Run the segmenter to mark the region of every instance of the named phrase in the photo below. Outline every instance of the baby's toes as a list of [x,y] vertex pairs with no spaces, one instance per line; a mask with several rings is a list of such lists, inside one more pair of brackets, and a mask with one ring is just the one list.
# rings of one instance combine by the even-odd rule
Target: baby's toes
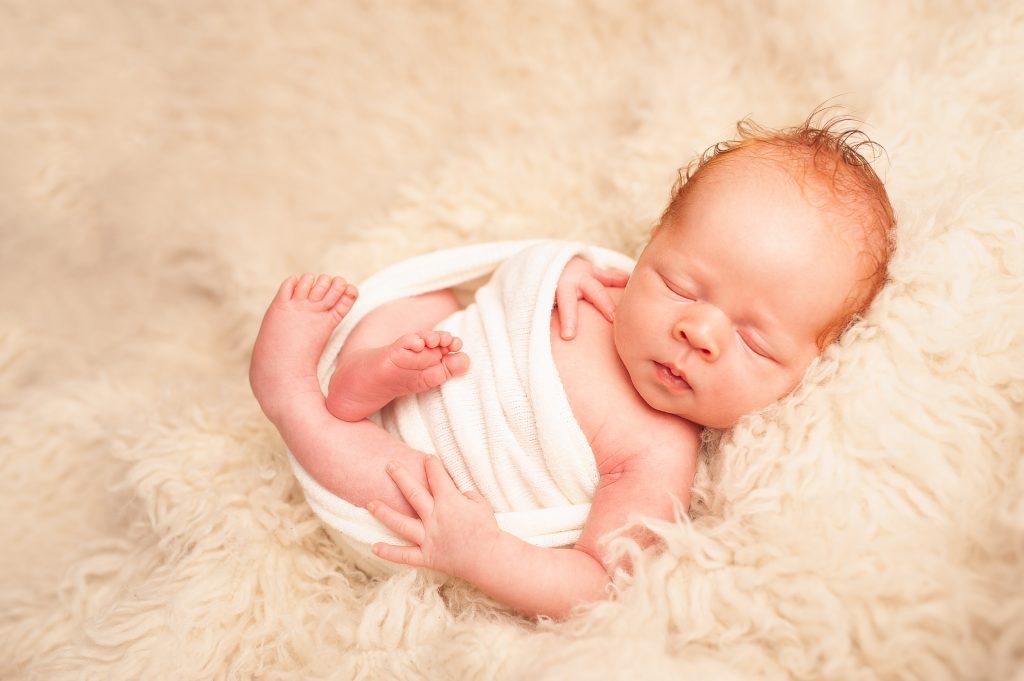
[[294,276],[288,276],[282,283],[274,299],[274,303],[282,304],[286,303],[292,299],[297,283],[297,278]]
[[303,300],[308,299],[315,280],[315,276],[309,273],[305,273],[300,276],[297,284],[294,289],[293,294],[293,300]]
[[320,274],[316,279],[309,292],[309,300],[312,302],[318,302],[322,301],[330,286],[332,281],[331,277],[325,274]]
[[345,317],[353,306],[358,295],[358,290],[354,285],[348,284],[340,277],[335,277],[322,303],[326,304],[339,321]]
[[447,354],[451,352],[457,352],[462,346],[462,340],[455,336],[452,336],[449,332],[443,331],[438,331],[440,337],[438,347],[442,354]]
[[434,331],[427,331],[420,334],[424,340],[427,348],[437,348],[441,343],[441,333]]
[[464,354],[446,354],[440,362],[421,371],[419,375],[419,379],[422,385],[422,389],[426,389],[438,387],[450,378],[466,373],[469,365],[469,358]]
[[426,343],[423,337],[420,334],[412,333],[411,334],[407,334],[398,339],[397,344],[402,348],[414,352],[420,352],[425,349]]
[[456,353],[454,352],[445,356],[442,361],[450,377],[453,377],[465,374],[469,367],[470,363],[469,357],[464,353]]
[[344,295],[348,294],[354,299],[355,287],[347,283],[343,277],[335,276],[330,279],[329,285],[325,292],[321,301],[324,306],[328,308],[333,307]]

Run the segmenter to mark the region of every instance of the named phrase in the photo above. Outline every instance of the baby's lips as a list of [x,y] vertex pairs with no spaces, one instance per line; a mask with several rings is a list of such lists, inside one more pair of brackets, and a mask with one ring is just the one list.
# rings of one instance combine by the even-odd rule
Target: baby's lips
[[692,386],[689,381],[684,372],[676,367],[672,363],[666,362],[656,362],[657,365],[662,368],[668,373],[683,382],[688,389],[692,390]]
[[671,364],[669,364],[670,371],[678,378],[684,381],[691,390],[694,388],[690,380],[690,376],[685,372],[681,369]]

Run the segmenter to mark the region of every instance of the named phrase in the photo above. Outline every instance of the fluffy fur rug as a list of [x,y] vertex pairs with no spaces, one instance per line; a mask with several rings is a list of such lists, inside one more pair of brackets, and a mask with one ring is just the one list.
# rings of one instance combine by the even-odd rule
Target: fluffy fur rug
[[[888,3],[780,3],[768,12],[746,2],[304,3],[53,1],[0,4],[0,517],[0,677],[53,679],[378,679],[1024,679],[1024,293],[1024,85],[1024,13],[1020,4]],[[249,395],[247,357],[263,310],[284,275],[305,270],[338,272],[356,280],[394,260],[426,250],[488,240],[553,236],[582,239],[635,254],[667,198],[677,169],[748,114],[769,125],[793,124],[833,95],[887,148],[879,164],[899,215],[899,248],[889,285],[864,321],[812,369],[795,395],[723,435],[700,470],[690,519],[659,528],[666,550],[643,555],[635,578],[618,582],[618,595],[563,623],[530,623],[496,607],[467,586],[409,571],[384,581],[368,580],[332,544],[301,498],[277,436]]]

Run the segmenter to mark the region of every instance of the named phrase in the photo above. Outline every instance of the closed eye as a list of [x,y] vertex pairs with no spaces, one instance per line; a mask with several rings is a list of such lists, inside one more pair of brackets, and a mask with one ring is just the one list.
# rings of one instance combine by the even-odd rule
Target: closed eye
[[691,295],[673,284],[666,279],[662,278],[662,280],[666,288],[670,290],[673,294],[683,299],[690,301],[696,300],[696,296]]
[[751,351],[760,356],[773,361],[774,359],[760,344],[749,335],[741,333],[739,334],[742,341]]

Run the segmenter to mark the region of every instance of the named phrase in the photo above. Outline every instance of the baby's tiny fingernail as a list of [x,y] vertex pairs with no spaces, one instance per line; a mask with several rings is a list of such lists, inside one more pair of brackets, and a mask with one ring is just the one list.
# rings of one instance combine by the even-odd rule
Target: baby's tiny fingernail
[[367,504],[366,508],[369,512],[374,513],[376,509],[376,504],[372,502],[371,502]]
[[392,473],[397,469],[397,465],[393,462],[386,464],[386,468],[385,466],[387,472]]

